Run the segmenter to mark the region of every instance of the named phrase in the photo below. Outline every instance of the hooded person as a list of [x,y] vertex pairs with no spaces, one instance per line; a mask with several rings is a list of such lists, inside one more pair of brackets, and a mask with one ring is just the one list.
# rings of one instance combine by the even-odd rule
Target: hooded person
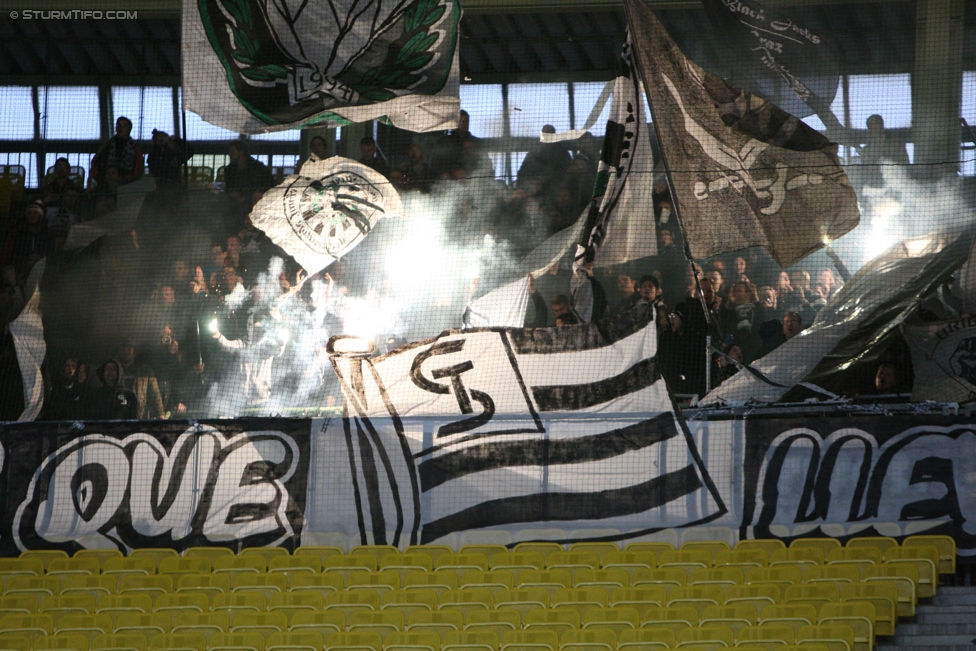
[[216,328],[213,335],[223,349],[237,355],[239,365],[238,372],[243,381],[243,394],[246,406],[265,404],[270,399],[273,379],[272,371],[275,358],[283,353],[289,337],[286,331],[275,316],[273,307],[271,311],[263,309],[256,310],[249,315],[247,322],[247,333],[244,339],[228,339]]
[[116,359],[110,359],[104,363],[97,369],[96,374],[102,385],[93,395],[93,417],[98,420],[131,420],[136,418],[139,412],[136,396],[134,392],[125,388],[123,383],[124,373],[122,366]]

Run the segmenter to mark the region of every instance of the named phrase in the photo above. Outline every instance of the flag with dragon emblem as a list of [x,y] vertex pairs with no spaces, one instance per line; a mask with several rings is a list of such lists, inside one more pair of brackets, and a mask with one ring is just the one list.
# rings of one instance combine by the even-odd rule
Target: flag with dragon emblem
[[415,132],[454,128],[459,108],[458,28],[461,12],[458,0],[239,0],[183,0],[183,73],[186,107],[212,124],[241,133],[253,134],[312,125],[333,126],[380,119]]

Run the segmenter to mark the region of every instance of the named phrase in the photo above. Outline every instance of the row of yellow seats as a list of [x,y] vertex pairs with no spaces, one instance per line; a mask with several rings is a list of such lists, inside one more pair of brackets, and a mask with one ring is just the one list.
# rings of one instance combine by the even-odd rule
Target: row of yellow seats
[[197,631],[158,634],[150,638],[138,633],[120,633],[99,635],[90,640],[80,633],[37,636],[32,640],[15,632],[0,635],[0,648],[21,651],[209,651],[517,651],[646,651],[675,648],[687,650],[737,647],[744,651],[744,645],[782,641],[786,640],[810,651],[815,648],[806,645],[812,643],[828,651],[852,651],[856,645],[855,631],[845,624],[806,626],[795,633],[790,629],[770,635],[771,630],[741,631],[738,638],[730,628],[718,625],[684,629],[676,636],[667,629],[626,631],[619,636],[611,629],[571,630],[560,634],[547,630],[507,632],[500,640],[495,632],[451,631],[442,636],[431,631],[393,632],[385,636],[375,632],[337,633],[325,636],[315,631],[276,632],[266,637],[257,633],[217,633],[209,636]]

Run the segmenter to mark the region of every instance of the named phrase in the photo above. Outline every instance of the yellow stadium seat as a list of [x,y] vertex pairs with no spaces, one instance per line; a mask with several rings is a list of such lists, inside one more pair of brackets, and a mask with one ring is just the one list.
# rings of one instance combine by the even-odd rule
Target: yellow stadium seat
[[936,547],[929,545],[921,546],[890,548],[884,555],[884,562],[900,561],[905,562],[911,562],[917,566],[919,571],[919,580],[917,594],[919,598],[929,598],[935,595],[938,579],[939,552]]
[[207,640],[204,634],[196,632],[182,632],[157,635],[153,639],[150,647],[152,651],[207,651]]
[[210,559],[202,556],[191,556],[189,557],[173,557],[160,559],[158,565],[158,573],[163,575],[209,574],[212,570],[212,565]]
[[368,590],[377,592],[381,594],[393,590],[399,590],[400,586],[400,577],[396,572],[390,571],[379,571],[373,572],[357,571],[349,574],[346,578],[346,590]]
[[857,582],[861,580],[861,569],[855,564],[845,563],[843,564],[830,564],[822,566],[813,566],[808,569],[805,576],[806,583],[834,583],[842,586],[848,583]]
[[144,636],[136,634],[104,634],[96,637],[92,642],[91,651],[147,651],[148,647],[148,641]]
[[119,590],[119,594],[146,594],[152,598],[156,598],[160,595],[173,592],[175,587],[172,576],[160,575],[152,575],[148,576],[140,575],[127,575],[122,578]]
[[306,610],[319,611],[323,610],[325,599],[321,594],[304,591],[302,592],[285,592],[272,595],[268,602],[268,612],[279,611],[285,612],[289,616],[296,612]]
[[58,558],[52,559],[48,567],[47,572],[47,576],[54,576],[63,579],[69,576],[78,575],[85,576],[98,575],[101,571],[101,566],[97,558]]
[[424,554],[430,557],[432,562],[442,555],[447,554],[451,554],[456,551],[447,545],[410,545],[404,552],[408,554],[413,554],[417,553]]
[[34,614],[38,612],[39,605],[37,599],[32,596],[26,595],[20,596],[4,596],[0,597],[0,617],[10,614]]
[[552,602],[552,598],[547,590],[543,588],[517,588],[519,589],[506,590],[500,591],[495,597],[495,607],[513,609],[517,611],[523,616],[530,610],[540,607],[544,608],[548,608]]
[[834,549],[827,557],[827,564],[845,564],[857,567],[862,577],[867,567],[876,565],[882,563],[882,556],[880,550],[874,547],[866,546],[862,547],[849,547]]
[[374,591],[360,590],[349,592],[339,592],[329,595],[326,599],[324,608],[327,610],[336,610],[344,613],[348,618],[352,613],[364,610],[380,610],[380,594]]
[[583,630],[576,629],[563,632],[560,636],[560,649],[579,651],[615,651],[617,647],[617,635],[615,631],[607,628],[590,628]]
[[573,587],[577,588],[600,587],[610,592],[619,587],[629,587],[630,583],[630,578],[627,572],[622,569],[587,569],[580,569],[575,575]]
[[56,577],[13,576],[5,587],[4,596],[30,596],[38,600],[39,603],[47,597],[60,594],[61,586],[59,581]]
[[818,620],[817,608],[811,604],[778,604],[764,609],[759,618],[761,625],[789,626],[795,632],[805,626],[816,624]]
[[824,564],[824,552],[818,547],[790,547],[792,548],[778,550],[772,553],[769,558],[771,568],[780,565],[798,565],[802,566],[819,565]]
[[334,573],[345,578],[352,573],[365,571],[374,572],[378,569],[378,562],[373,556],[365,554],[357,554],[359,555],[339,556],[333,556],[326,559],[323,565],[323,573]]
[[638,570],[655,568],[657,563],[656,558],[652,552],[619,551],[608,552],[602,559],[602,567],[605,569],[620,569],[626,571],[632,580]]
[[494,631],[452,631],[446,633],[442,641],[441,651],[498,651],[499,645],[499,637]]
[[238,611],[267,612],[267,599],[263,594],[250,592],[244,592],[234,593],[226,593],[218,594],[213,597],[211,604],[211,611],[216,612],[226,612],[230,614]]
[[859,601],[850,601],[850,602],[826,604],[821,609],[818,624],[823,625],[843,624],[851,627],[854,633],[854,651],[871,651],[874,645],[875,611],[873,604]]
[[522,616],[517,610],[506,608],[496,609],[494,610],[473,610],[465,615],[465,630],[477,632],[487,631],[496,633],[500,639],[508,632],[512,630],[520,630],[522,626]]
[[748,605],[754,607],[758,614],[767,606],[778,603],[781,598],[781,590],[779,585],[771,584],[756,583],[728,587],[725,597],[725,605]]
[[463,629],[463,614],[456,610],[444,610],[440,611],[418,611],[410,614],[406,621],[404,630],[411,632],[427,631],[435,633],[442,638],[447,631],[457,631]]
[[781,590],[785,590],[788,585],[802,583],[803,579],[803,575],[798,567],[777,567],[756,568],[749,570],[747,576],[747,582],[752,583],[775,584],[780,586]]
[[706,626],[702,626],[683,629],[677,634],[676,639],[678,648],[691,645],[707,649],[713,649],[719,647],[734,647],[735,637],[734,630],[727,626],[713,625]]
[[450,609],[457,610],[463,613],[476,609],[492,609],[494,602],[494,596],[491,590],[484,588],[474,588],[470,589],[447,590],[438,597],[438,609]]
[[156,574],[157,567],[155,558],[147,556],[136,556],[134,557],[110,558],[105,561],[102,571],[103,575],[108,575],[115,576],[120,583],[125,576],[138,575],[147,576]]
[[594,552],[575,552],[559,551],[551,553],[546,559],[546,565],[547,569],[564,569],[570,572],[574,577],[580,571],[584,569],[595,570],[600,568],[600,556]]
[[145,636],[150,642],[155,635],[172,632],[172,621],[169,615],[165,613],[142,614],[136,613],[126,613],[118,615],[114,629],[115,634],[136,634]]
[[547,609],[539,608],[527,612],[523,620],[523,628],[527,630],[532,628],[555,631],[559,634],[566,630],[577,629],[581,627],[582,620],[579,612],[573,609]]
[[396,553],[386,555],[380,560],[379,567],[380,571],[388,571],[396,573],[399,577],[402,584],[409,574],[413,572],[427,572],[432,571],[433,566],[433,562],[431,557],[425,554],[416,553],[414,554],[404,554]]
[[268,598],[277,593],[287,590],[287,577],[282,574],[258,574],[244,573],[234,577],[232,590],[235,592],[248,592],[250,591],[262,593]]
[[502,590],[515,588],[515,576],[512,571],[504,570],[497,570],[484,572],[479,570],[471,570],[463,574],[460,579],[458,585],[460,589],[470,589],[481,588],[490,590],[494,593]]
[[772,554],[775,550],[787,548],[781,540],[775,539],[751,539],[749,540],[740,540],[734,547],[735,550],[749,550],[760,549],[767,553],[767,556]]
[[907,537],[902,544],[903,548],[915,547],[920,546],[925,547],[930,546],[935,547],[938,553],[938,559],[937,570],[938,574],[954,574],[956,571],[956,546],[955,541],[951,536],[943,535],[917,535]]
[[393,610],[401,613],[406,617],[419,610],[431,611],[437,609],[437,593],[432,590],[415,589],[417,590],[404,590],[387,592],[381,596],[381,610]]
[[710,606],[705,608],[700,619],[700,625],[721,625],[730,627],[737,632],[744,627],[758,625],[758,615],[756,609],[749,605],[732,605],[730,606]]
[[802,644],[788,645],[782,647],[778,647],[777,651],[831,651],[831,648],[826,644],[819,643],[809,640],[805,640]]
[[43,577],[45,569],[42,559],[26,559],[18,557],[19,558],[0,558],[0,579],[5,585],[12,577]]
[[297,592],[311,592],[319,594],[325,597],[332,593],[343,589],[343,578],[337,574],[316,574],[300,573],[288,577],[288,587],[290,591]]
[[173,619],[171,632],[175,634],[195,632],[203,635],[208,639],[217,633],[229,632],[230,624],[230,618],[227,612],[209,612],[207,613],[181,613]]
[[827,645],[831,651],[851,651],[854,646],[854,633],[850,626],[842,625],[816,625],[814,626],[805,626],[797,632],[796,641],[800,645],[808,641]]
[[86,595],[78,595],[60,596],[47,597],[41,604],[38,612],[49,614],[57,621],[63,616],[69,614],[94,614],[96,601],[94,597]]
[[377,651],[382,648],[383,642],[383,637],[376,632],[342,632],[331,635],[325,642],[324,648],[329,650],[344,651]]
[[608,605],[612,607],[619,607],[626,606],[635,608],[642,615],[647,608],[665,606],[667,602],[667,593],[664,588],[652,586],[634,588],[626,587],[617,588],[611,592]]
[[[345,631],[346,627],[346,618],[343,613],[336,611],[297,611],[290,617],[288,630],[292,632],[314,631],[320,634],[325,641],[334,633]],[[368,614],[373,611],[364,612],[360,614]]]
[[701,586],[681,586],[673,589],[669,595],[668,606],[690,606],[696,609],[700,617],[706,607],[723,605],[725,598],[724,591],[721,587],[712,585],[705,585]]
[[708,552],[711,556],[713,565],[720,553],[731,551],[728,543],[721,541],[716,541],[697,540],[687,542],[681,545],[680,551],[696,551],[700,550]]
[[75,552],[72,558],[79,559],[94,559],[98,561],[102,570],[107,560],[114,558],[120,558],[124,555],[117,549],[82,549]]
[[625,630],[637,628],[640,626],[640,614],[638,609],[628,606],[605,608],[592,608],[587,610],[583,618],[582,628],[587,629],[595,627],[611,629],[618,635]]
[[601,565],[602,566],[608,554],[615,553],[619,553],[621,550],[617,544],[610,542],[578,542],[570,545],[569,552],[589,552],[596,553],[600,559]]
[[473,570],[488,571],[488,558],[483,554],[445,554],[434,560],[434,570],[449,570],[455,572],[459,578],[467,571]]
[[882,556],[889,549],[898,546],[898,542],[893,538],[889,537],[859,537],[848,540],[845,546],[848,548],[867,547],[872,547],[878,549]]
[[213,574],[224,574],[228,576],[232,579],[241,574],[248,574],[265,573],[267,568],[267,562],[263,556],[253,554],[241,556],[223,556],[213,561]]
[[551,553],[563,551],[563,548],[560,544],[551,542],[521,542],[516,544],[513,550],[517,553],[539,553],[546,560]]
[[544,588],[553,596],[558,590],[572,588],[573,577],[567,569],[561,568],[560,569],[544,570],[524,570],[519,575],[519,588]]
[[494,556],[499,553],[508,553],[508,549],[505,545],[497,544],[468,544],[462,546],[459,550],[460,554],[477,553],[485,555],[489,560],[489,564]]
[[361,545],[352,548],[349,553],[350,556],[365,555],[370,556],[375,559],[378,566],[383,557],[391,554],[395,554],[399,553],[399,549],[391,545]]
[[760,549],[737,549],[722,551],[715,557],[715,568],[728,567],[739,567],[745,572],[754,567],[764,567],[768,566],[768,556],[764,550]]
[[153,603],[151,598],[148,594],[140,593],[131,593],[123,595],[109,595],[101,598],[96,605],[96,613],[103,613],[114,617],[115,616],[122,613],[148,613],[152,612]]
[[28,550],[21,553],[20,558],[24,560],[40,560],[43,564],[46,572],[52,561],[70,558],[66,552],[59,550]]
[[234,612],[231,620],[229,633],[254,632],[263,634],[266,638],[274,633],[288,630],[288,618],[283,612],[256,613],[247,611]]
[[155,561],[157,568],[158,568],[160,561],[166,558],[177,557],[179,556],[175,549],[168,548],[139,548],[132,550],[129,554],[130,558],[146,557],[151,558]]
[[552,598],[552,607],[573,607],[580,611],[581,615],[585,615],[586,611],[592,608],[604,608],[608,606],[609,602],[609,596],[606,590],[599,588],[585,588],[577,589],[562,589],[557,591]]
[[648,609],[643,616],[641,624],[642,628],[665,628],[672,631],[675,635],[685,628],[699,626],[699,613],[695,608],[688,606],[677,606],[675,607],[653,608]]
[[233,550],[225,547],[209,546],[197,546],[188,548],[183,552],[183,556],[188,558],[201,557],[208,559],[212,567],[219,558],[227,558],[235,555]]
[[86,636],[90,642],[99,635],[113,633],[113,619],[109,614],[98,613],[94,615],[65,615],[55,624],[55,633],[62,633],[81,634]]
[[666,552],[676,550],[672,544],[664,542],[653,542],[647,541],[645,542],[635,542],[627,543],[624,550],[630,552],[649,552],[654,554],[655,558],[660,558],[661,554]]
[[678,550],[665,552],[658,557],[658,567],[661,569],[674,568],[684,570],[689,576],[695,569],[707,569],[711,567],[713,563],[712,556],[708,551],[700,550],[692,550],[688,551]]
[[90,645],[88,638],[83,635],[77,634],[58,634],[49,636],[42,636],[34,640],[32,646],[34,651],[88,651]]
[[9,633],[0,632],[0,651],[30,651],[31,647],[31,640],[26,636]]
[[268,564],[272,558],[291,555],[290,553],[285,547],[253,547],[242,550],[239,554],[240,556],[257,555],[263,557]]
[[815,583],[813,584],[795,584],[787,587],[783,595],[783,599],[784,603],[789,604],[790,602],[799,601],[816,604],[818,608],[823,603],[836,602],[840,600],[841,591],[837,584],[829,583]]
[[681,568],[672,567],[664,568],[639,570],[635,573],[632,583],[632,587],[653,586],[658,586],[663,588],[668,592],[677,587],[687,585],[688,575],[686,571]]
[[891,581],[896,584],[898,591],[898,602],[896,608],[898,617],[914,617],[916,610],[917,598],[918,568],[914,563],[898,561],[867,568],[863,582],[868,583],[875,581]]
[[117,589],[117,580],[114,576],[98,575],[94,576],[76,575],[72,575],[65,578],[62,586],[61,595],[65,596],[76,595],[86,595],[94,597],[98,599],[106,595],[115,594]]
[[744,627],[737,632],[737,641],[740,646],[744,644],[761,646],[770,651],[781,648],[785,645],[794,643],[795,631],[791,626],[772,624],[767,625]]
[[345,553],[341,548],[332,546],[300,546],[295,550],[293,555],[297,557],[308,556],[312,556],[316,557],[324,564],[327,559],[334,556],[343,556]]
[[671,648],[676,645],[676,637],[673,631],[667,628],[639,628],[621,632],[618,636],[618,651],[654,651]]
[[728,587],[745,583],[745,579],[743,570],[736,567],[722,567],[724,568],[702,569],[693,570],[689,578],[689,585],[716,585]]
[[548,630],[524,630],[507,632],[502,638],[501,651],[554,651],[559,648],[559,637],[555,632]]
[[204,594],[211,598],[231,591],[231,581],[230,577],[224,574],[211,574],[185,574],[178,578],[176,593],[197,593]]
[[842,598],[843,602],[854,601],[863,601],[871,603],[875,609],[875,635],[894,635],[897,616],[898,589],[896,583],[879,580],[865,583],[856,583],[845,586],[842,592]]
[[384,642],[383,647],[384,651],[439,651],[441,642],[441,638],[438,634],[431,632],[397,632],[389,635]]
[[17,615],[6,615],[0,619],[0,632],[26,636],[31,639],[44,635],[50,635],[54,633],[54,620],[50,615],[44,614],[38,614],[26,615],[21,614]]
[[452,589],[456,589],[458,584],[458,577],[456,573],[450,570],[425,572],[416,571],[408,574],[403,584],[403,590],[432,590],[438,594],[446,590]]
[[526,571],[543,570],[545,567],[545,558],[539,552],[500,552],[489,558],[489,568],[494,571],[503,570],[512,571],[518,581],[522,572]]
[[811,548],[815,548],[821,550],[824,559],[835,549],[841,548],[841,544],[838,540],[831,538],[824,538],[798,538],[793,540],[789,546],[790,549]]
[[182,613],[204,613],[210,611],[210,601],[206,594],[198,593],[170,593],[159,596],[153,606],[153,612],[165,612],[175,617]]
[[402,613],[392,610],[380,611],[360,611],[350,615],[347,626],[349,632],[375,632],[384,637],[393,632],[405,630],[405,619]]
[[214,636],[209,640],[208,651],[265,651],[265,645],[266,641],[263,635],[256,633],[222,633]]
[[272,573],[279,572],[289,576],[302,573],[320,573],[323,567],[321,559],[315,556],[278,556],[269,560],[267,570],[268,573]]
[[[322,651],[322,647],[325,642],[319,634],[312,631],[303,631],[298,633],[272,633],[264,645],[265,651]],[[351,647],[358,649],[377,649],[376,645],[367,647]],[[340,635],[344,633],[336,633],[333,638]],[[365,637],[366,633],[358,633]]]

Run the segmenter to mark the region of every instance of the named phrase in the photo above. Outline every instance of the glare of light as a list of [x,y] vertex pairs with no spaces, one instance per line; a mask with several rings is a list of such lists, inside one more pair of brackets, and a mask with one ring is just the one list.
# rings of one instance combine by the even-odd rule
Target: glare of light
[[278,333],[278,337],[281,343],[284,344],[288,343],[291,335],[289,330],[286,328],[281,328]]
[[480,266],[476,261],[474,263],[467,265],[465,269],[464,274],[465,279],[470,280],[476,278],[480,276]]
[[357,354],[368,353],[372,351],[374,347],[371,341],[353,336],[335,338],[332,345],[334,352],[340,354]]
[[215,317],[214,321],[213,319],[209,325],[209,327],[210,331],[216,333],[218,328],[218,321]]
[[901,212],[903,207],[901,203],[889,198],[872,208],[871,213],[871,226],[869,235],[865,244],[864,253],[864,262],[871,260],[885,251],[896,241],[893,235],[894,225],[893,221]]

